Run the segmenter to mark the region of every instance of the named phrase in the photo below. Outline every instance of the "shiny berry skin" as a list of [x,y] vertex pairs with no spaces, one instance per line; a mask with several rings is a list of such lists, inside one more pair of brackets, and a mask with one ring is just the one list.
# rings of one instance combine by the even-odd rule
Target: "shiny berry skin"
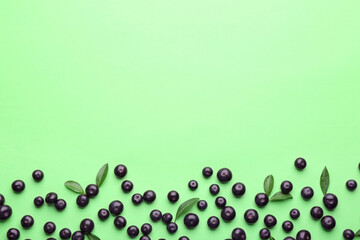
[[294,163],[295,167],[299,170],[303,170],[306,166],[307,164],[305,159],[301,158],[297,158]]
[[296,236],[296,240],[309,240],[311,239],[311,235],[309,231],[305,230],[300,230],[297,234]]
[[41,181],[44,177],[44,173],[40,170],[35,170],[32,174],[33,179],[37,182]]
[[110,215],[108,210],[104,208],[103,208],[99,210],[98,213],[98,218],[101,220],[106,220],[109,216]]
[[81,231],[78,231],[74,232],[71,239],[74,240],[84,240],[85,236],[84,235]]
[[181,240],[191,240],[189,238],[185,236],[182,236],[178,239]]
[[207,224],[210,229],[215,229],[220,225],[220,221],[218,217],[214,216],[213,216],[209,218],[207,222]]
[[132,199],[132,201],[134,205],[138,205],[142,203],[143,202],[143,198],[141,194],[137,193],[135,194],[133,194]]
[[346,186],[349,191],[354,191],[357,187],[357,182],[354,180],[349,180],[346,182]]
[[246,188],[244,184],[239,182],[237,183],[235,183],[232,187],[232,192],[235,197],[240,197],[244,195],[246,191]]
[[336,226],[336,222],[334,218],[332,216],[326,215],[328,216],[325,216],[321,219],[321,223],[322,227],[326,230],[331,230]]
[[191,190],[196,190],[198,187],[198,182],[195,180],[191,180],[190,182],[189,180],[188,186],[190,189]]
[[1,194],[0,195],[0,206],[3,205],[4,205],[5,201],[5,197]]
[[179,199],[179,193],[175,191],[170,191],[167,196],[169,201],[172,203],[174,203],[178,201]]
[[81,208],[83,208],[87,206],[89,202],[89,200],[88,196],[87,196],[83,194],[82,194],[78,196],[76,200],[77,205]]
[[12,228],[7,231],[7,236],[8,240],[15,240],[19,239],[20,235],[20,234],[19,230],[15,228]]
[[131,181],[127,180],[126,180],[122,182],[121,187],[123,191],[123,192],[127,193],[132,191],[133,187],[133,183]]
[[277,224],[277,220],[275,216],[269,214],[265,216],[264,220],[264,224],[265,224],[267,228],[271,228],[275,226]]
[[143,198],[145,202],[150,203],[154,202],[156,198],[156,193],[154,191],[150,190],[146,191],[145,191],[143,195]]
[[57,210],[60,211],[64,210],[65,209],[67,205],[65,200],[61,199],[58,199],[55,203],[55,205],[54,205]]
[[12,213],[12,208],[10,206],[6,205],[1,205],[0,208],[0,220],[6,220],[11,217]]
[[284,240],[295,240],[295,238],[288,236],[289,237],[285,237]]
[[288,233],[289,231],[290,233],[293,229],[293,223],[290,221],[284,221],[282,225],[283,230]]
[[141,236],[139,240],[151,240],[149,236],[145,235],[143,236]]
[[258,212],[254,209],[251,209],[247,210],[244,214],[244,218],[247,223],[252,224],[256,223],[258,219],[259,215],[258,217]]
[[19,193],[23,191],[25,188],[25,183],[21,180],[17,180],[12,183],[12,188],[15,193]]
[[213,175],[213,171],[211,167],[205,167],[204,169],[203,167],[202,173],[205,178],[208,178],[212,176]]
[[343,231],[343,236],[345,240],[351,240],[355,238],[355,234],[352,230],[348,229],[347,229]]
[[187,228],[191,229],[196,227],[199,223],[199,219],[197,215],[193,213],[191,213],[187,214],[184,218],[184,223]]
[[92,198],[98,195],[99,191],[99,189],[97,185],[93,184],[90,184],[86,187],[85,191],[87,196],[91,198]]
[[198,201],[197,205],[198,209],[202,211],[206,209],[207,207],[207,202],[205,200],[201,200],[199,201]]
[[301,191],[301,196],[302,196],[304,200],[308,200],[312,198],[314,194],[314,192],[312,188],[310,187],[304,187]]
[[80,229],[82,233],[87,234],[91,233],[93,230],[95,226],[93,221],[91,219],[85,218],[87,219],[83,219],[80,224]]
[[209,188],[209,190],[212,195],[216,195],[220,192],[220,188],[219,185],[215,184],[212,184]]
[[133,238],[137,236],[138,236],[139,232],[139,231],[138,227],[137,227],[133,225],[131,227],[130,225],[127,229],[127,232],[130,237]]
[[259,235],[261,239],[269,239],[271,234],[269,229],[265,228],[264,228],[259,231]]
[[70,229],[66,228],[64,228],[60,231],[59,235],[61,239],[70,239],[71,235],[71,233]]
[[236,216],[236,212],[234,208],[230,206],[227,206],[223,208],[221,212],[221,217],[224,221],[228,222],[226,221],[232,221]]
[[241,228],[235,228],[234,230],[233,228],[232,235],[232,239],[235,240],[246,240],[246,235],[245,231]]
[[287,194],[291,192],[293,188],[293,186],[291,182],[289,181],[283,181],[281,184],[281,192],[285,194]]
[[126,219],[125,218],[121,216],[116,216],[118,217],[115,217],[114,221],[114,225],[117,229],[121,229],[125,228],[125,227],[127,223]]
[[114,171],[115,175],[119,178],[121,178],[125,177],[126,173],[127,175],[127,169],[125,165],[119,164],[121,165],[117,165],[114,169]]
[[290,217],[295,220],[299,218],[300,216],[300,211],[299,210],[294,208],[294,210],[293,208],[290,212]]
[[170,222],[167,226],[167,231],[171,234],[175,233],[178,229],[178,227],[176,223],[172,222]]
[[162,220],[162,215],[161,211],[160,211],[156,209],[154,210],[152,210],[150,214],[150,217],[152,221],[156,222],[160,220],[161,218]]
[[324,194],[323,201],[323,202],[326,208],[330,210],[332,210],[336,208],[338,204],[338,198],[333,194],[329,193],[325,195]]
[[51,192],[47,194],[45,198],[45,202],[48,204],[54,204],[58,198],[58,195],[56,193],[52,192]]
[[48,222],[46,223],[45,223],[43,228],[45,233],[48,234],[52,234],[56,229],[56,225],[52,222]]
[[312,207],[310,211],[310,213],[313,219],[318,220],[322,218],[323,216],[323,209],[321,207],[317,206],[313,207]]
[[232,178],[232,171],[231,173],[230,169],[226,168],[224,168],[220,169],[217,173],[217,177],[220,182],[224,183],[229,182]]
[[225,207],[227,202],[225,198],[220,196],[215,199],[215,203],[218,208],[221,208]]
[[23,228],[27,229],[33,226],[34,222],[34,221],[33,217],[29,215],[25,215],[21,220],[21,224]]
[[167,224],[171,222],[173,218],[172,214],[168,213],[166,213],[162,215],[162,221]]
[[41,207],[44,203],[44,200],[41,196],[37,196],[36,198],[35,196],[33,203],[34,201],[34,205],[37,207]]
[[115,200],[116,201],[112,201],[109,205],[109,210],[111,214],[116,216],[121,214],[124,208],[124,207],[121,201]]
[[152,229],[152,228],[151,224],[147,223],[144,223],[141,227],[141,231],[143,235],[149,235],[151,233]]
[[269,200],[268,196],[264,193],[258,193],[255,197],[255,202],[258,207],[263,207],[267,205],[269,201]]

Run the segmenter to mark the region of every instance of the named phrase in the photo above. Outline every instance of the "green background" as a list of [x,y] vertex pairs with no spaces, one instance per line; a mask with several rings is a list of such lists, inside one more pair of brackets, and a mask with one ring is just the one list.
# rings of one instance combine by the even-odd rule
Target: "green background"
[[[35,224],[31,230],[21,230],[21,238],[46,239],[41,226],[47,221],[55,221],[59,230],[64,227],[76,230],[82,218],[89,217],[96,221],[94,233],[103,239],[128,239],[125,230],[116,230],[111,219],[101,223],[96,216],[97,210],[108,205],[111,200],[120,199],[125,205],[124,215],[130,224],[139,225],[149,221],[149,211],[155,208],[175,214],[178,204],[172,205],[166,199],[167,192],[174,189],[180,192],[180,202],[192,197],[199,197],[208,201],[210,207],[203,212],[193,209],[200,217],[200,224],[196,229],[188,231],[179,220],[179,231],[171,237],[162,223],[155,223],[152,238],[178,239],[182,235],[188,235],[192,239],[223,239],[229,237],[233,227],[245,228],[249,239],[258,239],[258,232],[264,225],[262,220],[266,213],[274,213],[279,223],[271,232],[279,240],[286,236],[281,227],[282,221],[289,219],[288,211],[295,206],[301,210],[302,216],[294,222],[293,237],[302,227],[311,230],[314,239],[341,239],[342,231],[346,228],[357,230],[360,226],[359,190],[352,192],[346,191],[345,182],[351,178],[359,180],[360,130],[360,75],[359,66],[360,46],[360,4],[359,0],[339,1],[203,1],[170,1],[166,0],[136,1],[47,1],[0,1],[0,191],[13,208],[13,216],[8,221],[0,223],[0,238],[4,239],[8,227],[20,227],[20,218],[28,213],[35,217]],[[208,191],[209,184],[217,183],[217,178],[203,179],[200,172],[204,166],[232,168],[234,178],[230,184],[221,185],[220,195],[225,196],[238,213],[237,218],[232,223],[221,223],[220,228],[214,231],[208,229],[206,221],[209,216],[219,214]],[[246,225],[242,216],[246,209],[255,207],[253,199],[255,194],[262,191],[263,179],[269,174],[275,175],[275,192],[284,179],[294,182],[293,200],[270,204],[260,211],[260,221],[253,226]],[[320,174],[325,164],[329,169],[331,180],[329,191],[338,194],[340,206],[331,213],[337,220],[337,228],[327,233],[309,215],[310,207],[321,205]],[[63,185],[66,180],[75,180],[84,185],[94,182],[98,169],[108,161],[111,171],[97,197],[84,209],[79,209],[75,203],[76,194],[69,191]],[[113,169],[119,163],[127,164],[129,172],[126,178],[134,182],[134,193],[154,189],[158,196],[156,202],[135,207],[131,203],[131,194],[124,194],[120,188],[121,180],[114,178]],[[69,203],[67,209],[59,214],[53,207],[35,208],[32,203],[34,196],[43,195],[54,190]],[[248,192],[239,200],[231,196],[231,185],[237,181],[245,182]],[[315,197],[307,203],[300,198],[300,189],[308,184],[315,189]],[[18,195],[13,193],[10,186],[14,179],[23,179],[27,184],[24,192]],[[297,172],[292,163],[299,156],[306,158],[309,166],[302,172]],[[35,183],[31,178],[32,171],[38,168],[46,172],[42,183]],[[199,180],[199,189],[192,193],[187,187],[187,182],[192,179]]]

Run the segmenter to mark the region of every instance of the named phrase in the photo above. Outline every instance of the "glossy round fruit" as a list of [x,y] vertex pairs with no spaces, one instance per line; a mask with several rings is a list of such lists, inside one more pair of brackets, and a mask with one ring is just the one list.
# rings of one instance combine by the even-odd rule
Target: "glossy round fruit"
[[271,228],[275,226],[277,224],[277,220],[275,216],[269,214],[265,216],[264,219],[264,224],[265,224],[267,228]]
[[58,195],[56,193],[52,192],[51,192],[47,194],[45,198],[45,202],[48,204],[54,204],[58,198]]
[[130,237],[133,238],[137,236],[138,236],[139,232],[139,231],[138,227],[137,227],[133,225],[132,225],[128,227],[127,232]]
[[207,202],[205,200],[201,200],[199,201],[198,201],[197,205],[198,209],[202,211],[206,209],[207,207]]
[[182,236],[178,239],[181,240],[191,240],[189,238],[185,236]]
[[116,218],[115,216],[114,222],[114,226],[118,229],[122,229],[126,227],[127,222],[125,218],[121,216],[117,216]]
[[5,197],[1,194],[0,195],[0,206],[3,205],[4,205],[5,201]]
[[178,227],[176,223],[172,222],[170,222],[167,226],[167,230],[170,234],[174,234],[178,229]]
[[17,180],[12,183],[12,188],[15,193],[19,193],[23,191],[25,188],[25,183],[21,180]]
[[235,240],[246,240],[246,235],[245,231],[241,228],[235,228],[234,230],[233,228],[232,235],[232,239]]
[[62,199],[58,199],[55,203],[55,205],[54,205],[57,210],[59,211],[63,211],[66,207],[67,206],[66,201]]
[[283,239],[285,240],[295,240],[295,238],[288,236]]
[[291,182],[289,181],[283,181],[281,184],[281,189],[282,193],[287,194],[291,192],[293,188],[293,186]]
[[255,202],[258,207],[263,207],[267,205],[269,201],[269,200],[268,196],[264,193],[258,193],[255,197]]
[[184,223],[186,227],[191,229],[196,227],[199,223],[199,219],[197,215],[193,213],[191,213],[187,214],[184,218]]
[[6,220],[10,218],[12,214],[12,208],[10,206],[6,205],[1,205],[0,208],[0,220]]
[[89,202],[89,200],[88,196],[87,196],[83,194],[82,194],[78,196],[76,200],[77,205],[81,208],[83,208],[87,206]]
[[208,178],[212,176],[213,175],[213,171],[211,167],[205,167],[204,169],[203,167],[202,173],[205,178]]
[[301,196],[302,196],[304,200],[308,200],[312,198],[314,194],[314,192],[312,188],[310,187],[304,187],[301,191]]
[[164,213],[162,216],[162,221],[167,224],[171,222],[173,218],[172,214],[168,213]]
[[351,229],[347,229],[343,231],[343,236],[345,240],[351,240],[355,238],[355,234]]
[[70,229],[66,228],[64,228],[60,231],[59,235],[61,239],[70,239],[71,235],[71,233]]
[[293,229],[293,227],[294,227],[292,222],[290,221],[284,221],[282,225],[283,230],[288,233],[289,231],[290,233]]
[[16,240],[20,238],[20,233],[18,229],[14,228],[10,228],[7,232],[7,236],[8,240]]
[[220,188],[219,185],[215,184],[212,184],[209,188],[209,190],[212,195],[216,195],[220,192]]
[[311,240],[311,235],[309,231],[305,230],[301,230],[297,233],[296,238],[296,240]]
[[237,183],[235,183],[232,187],[232,192],[235,197],[240,197],[244,195],[246,191],[246,188],[244,184],[239,182]]
[[85,190],[86,194],[88,197],[93,198],[98,195],[99,191],[99,189],[97,185],[93,184],[89,184],[86,188]]
[[346,182],[346,186],[349,191],[354,191],[357,187],[357,182],[354,180],[349,180]]
[[306,166],[307,164],[305,159],[303,158],[297,158],[294,163],[295,167],[299,170],[303,170]]
[[100,220],[104,220],[108,219],[108,218],[110,214],[108,210],[104,208],[103,208],[99,210],[98,213],[98,217]]
[[154,191],[150,190],[146,191],[145,191],[143,195],[143,198],[145,202],[150,203],[154,202],[156,198],[156,195]]
[[310,211],[310,213],[313,219],[318,220],[322,218],[323,216],[323,209],[321,207],[317,206],[313,207],[312,207]]
[[33,217],[29,215],[25,215],[21,220],[21,224],[23,228],[27,229],[33,226],[34,222],[34,218]]
[[328,216],[325,216],[321,219],[321,223],[322,227],[326,230],[331,230],[336,226],[336,222],[334,218],[332,216],[326,215]]
[[117,177],[119,178],[123,178],[127,173],[127,169],[125,165],[120,164],[118,165],[114,168],[114,172]]
[[225,198],[221,196],[220,196],[215,199],[215,203],[218,208],[222,208],[225,207],[227,202]]
[[244,218],[247,223],[252,224],[256,223],[258,219],[259,215],[258,217],[258,212],[254,209],[251,209],[247,210],[244,214]]
[[327,209],[332,210],[336,208],[338,204],[338,199],[336,195],[329,193],[325,195],[324,194],[323,201],[323,202],[325,206]]
[[44,177],[44,173],[40,170],[35,170],[32,174],[33,179],[37,182],[41,181]]
[[234,208],[230,206],[226,206],[222,209],[221,214],[221,218],[225,221],[232,221],[236,216],[236,212]]
[[121,187],[123,191],[123,192],[128,193],[132,191],[133,187],[133,183],[131,181],[127,180],[126,180],[122,182]]
[[151,238],[149,236],[145,235],[143,236],[141,236],[139,240],[151,240]]
[[82,233],[87,234],[91,233],[93,230],[95,226],[94,222],[90,219],[86,218],[87,219],[83,219],[80,224],[80,229]]
[[113,201],[109,204],[109,210],[112,215],[116,216],[121,214],[124,208],[124,207],[121,201],[117,200]]
[[143,235],[148,235],[152,232],[152,228],[151,224],[147,223],[144,223],[141,227],[141,231]]
[[262,228],[259,232],[259,235],[261,239],[269,239],[271,235],[270,230],[266,228]]
[[300,211],[299,210],[294,208],[294,210],[293,208],[290,212],[290,217],[295,220],[299,218],[300,216]]
[[141,194],[137,193],[135,194],[133,194],[132,199],[132,201],[134,205],[138,205],[142,203],[143,201],[143,196]]
[[34,205],[37,207],[41,207],[44,203],[44,200],[41,196],[37,196],[36,198],[35,196],[33,203],[34,201]]
[[156,222],[160,220],[161,218],[162,220],[162,215],[161,211],[160,211],[156,209],[154,210],[152,210],[150,214],[150,217],[152,221]]
[[169,201],[172,203],[174,203],[178,201],[179,199],[179,193],[175,191],[170,191],[167,196]]
[[191,180],[190,182],[189,180],[188,186],[190,189],[191,190],[196,190],[198,187],[198,182],[195,180]]
[[52,222],[48,222],[46,223],[45,223],[43,228],[45,233],[48,234],[53,234],[51,233],[55,232],[56,228],[56,225]]
[[74,240],[84,240],[85,236],[84,235],[81,231],[75,231],[73,234],[71,239]]
[[226,168],[224,168],[220,169],[217,173],[217,177],[220,182],[224,183],[229,182],[232,178],[232,171],[231,173],[230,169]]
[[220,221],[218,217],[214,216],[213,216],[209,218],[207,222],[207,224],[210,229],[214,229],[218,228],[219,224],[220,226]]

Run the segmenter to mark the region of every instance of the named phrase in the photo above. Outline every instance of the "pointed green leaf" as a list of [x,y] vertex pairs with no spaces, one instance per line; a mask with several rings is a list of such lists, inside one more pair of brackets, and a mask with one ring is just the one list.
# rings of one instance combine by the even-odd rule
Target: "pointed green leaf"
[[290,194],[283,194],[282,192],[278,192],[274,194],[270,199],[270,201],[280,201],[290,199],[291,199],[294,197]]
[[358,230],[355,234],[355,236],[360,236],[360,230]]
[[90,240],[102,240],[100,238],[95,235],[91,233],[89,234],[87,234],[87,235],[89,239]]
[[269,196],[271,194],[273,187],[274,183],[274,179],[273,175],[270,175],[266,177],[264,181],[264,190],[265,194]]
[[330,181],[330,178],[329,173],[326,167],[325,167],[322,172],[320,179],[320,183],[321,189],[324,195],[327,193]]
[[65,181],[65,186],[69,189],[76,193],[80,194],[84,194],[84,191],[80,184],[74,181],[67,181],[66,183]]
[[199,198],[194,198],[190,199],[182,203],[179,207],[176,214],[175,220],[175,222],[177,218],[182,214],[190,210],[192,206],[194,206],[199,200]]
[[101,186],[105,179],[107,175],[108,171],[108,163],[103,166],[102,167],[99,171],[96,178],[96,184],[99,188]]

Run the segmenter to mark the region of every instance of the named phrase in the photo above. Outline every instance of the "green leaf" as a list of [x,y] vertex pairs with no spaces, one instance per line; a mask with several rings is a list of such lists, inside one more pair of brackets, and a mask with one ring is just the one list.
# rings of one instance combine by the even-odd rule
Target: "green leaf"
[[177,218],[182,214],[190,210],[192,206],[194,206],[199,200],[199,198],[194,198],[190,199],[182,203],[179,207],[176,214],[175,220],[175,222]]
[[355,236],[360,236],[360,230],[358,230],[355,234]]
[[275,238],[271,236],[270,235],[270,240],[275,240]]
[[95,235],[91,233],[89,234],[87,234],[87,235],[89,239],[90,240],[102,240],[100,238]]
[[269,196],[271,194],[273,187],[274,183],[274,179],[273,175],[270,175],[266,177],[264,181],[264,188],[265,194]]
[[325,167],[322,172],[320,179],[320,183],[321,189],[324,195],[327,193],[330,181],[330,178],[329,173],[326,167]]
[[69,189],[76,193],[80,194],[84,194],[84,191],[80,184],[74,181],[67,181],[66,183],[65,181],[65,186]]
[[278,192],[274,194],[270,199],[270,201],[280,201],[290,199],[291,199],[294,197],[290,194],[283,194],[282,192]]
[[108,171],[108,163],[103,166],[102,167],[99,171],[96,178],[96,184],[99,188],[101,186],[105,179],[107,175]]

